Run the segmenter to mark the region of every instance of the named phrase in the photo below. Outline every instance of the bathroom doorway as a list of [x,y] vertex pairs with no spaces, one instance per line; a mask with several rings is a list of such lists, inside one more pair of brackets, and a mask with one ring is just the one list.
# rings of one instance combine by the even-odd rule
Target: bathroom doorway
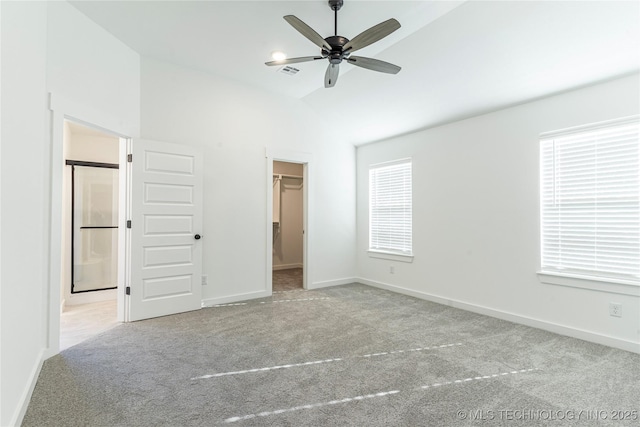
[[85,339],[117,325],[118,246],[119,200],[119,137],[65,119],[63,137],[63,152],[65,161],[63,176],[63,209],[60,320],[60,350],[65,349],[81,342]]

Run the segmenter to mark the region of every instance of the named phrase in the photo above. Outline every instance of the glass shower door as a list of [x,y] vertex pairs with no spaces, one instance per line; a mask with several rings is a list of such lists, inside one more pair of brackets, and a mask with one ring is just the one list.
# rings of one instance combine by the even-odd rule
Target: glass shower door
[[72,255],[73,263],[71,293],[77,293],[117,288],[118,208],[118,172],[117,165],[98,166],[86,166],[72,165],[72,190],[73,194],[72,205]]

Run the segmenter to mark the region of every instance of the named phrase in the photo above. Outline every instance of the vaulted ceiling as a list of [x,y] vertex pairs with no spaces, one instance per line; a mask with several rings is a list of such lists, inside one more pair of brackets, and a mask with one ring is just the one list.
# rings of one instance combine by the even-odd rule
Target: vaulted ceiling
[[281,95],[300,99],[314,109],[322,119],[317,125],[330,127],[354,144],[365,143],[467,117],[639,71],[640,67],[640,4],[636,1],[374,1],[346,0],[338,15],[338,34],[351,38],[368,28],[391,17],[400,21],[402,27],[384,39],[359,51],[358,55],[372,57],[399,65],[403,69],[396,75],[378,73],[343,63],[335,88],[325,89],[322,84],[327,63],[323,61],[295,64],[300,71],[292,76],[279,72],[279,67],[264,66],[274,50],[284,51],[290,57],[317,55],[319,50],[281,18],[292,13],[325,37],[334,34],[334,15],[325,0],[290,1],[71,1],[75,7],[141,55],[166,61],[231,79]]

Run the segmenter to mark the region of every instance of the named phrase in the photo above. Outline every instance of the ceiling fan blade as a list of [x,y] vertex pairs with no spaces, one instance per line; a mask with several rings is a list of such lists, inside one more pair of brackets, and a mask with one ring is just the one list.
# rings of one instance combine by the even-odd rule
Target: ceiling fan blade
[[353,38],[343,46],[343,51],[354,52],[367,46],[387,36],[401,27],[400,23],[396,19],[392,18],[366,30]]
[[401,67],[390,63],[375,59],[366,57],[352,56],[353,57],[346,58],[349,63],[360,67],[375,71],[392,74],[397,74],[401,69]]
[[331,46],[314,30],[300,19],[293,15],[287,15],[283,18],[299,32],[308,39],[312,42],[319,47],[328,51],[332,50]]
[[309,57],[304,57],[288,58],[281,60],[277,60],[273,61],[265,62],[266,65],[271,66],[290,64],[295,63],[315,61],[315,60],[324,59],[324,57],[320,56],[307,56]]
[[333,87],[336,83],[339,75],[339,64],[332,64],[330,63],[326,71],[325,76],[325,88],[329,88]]

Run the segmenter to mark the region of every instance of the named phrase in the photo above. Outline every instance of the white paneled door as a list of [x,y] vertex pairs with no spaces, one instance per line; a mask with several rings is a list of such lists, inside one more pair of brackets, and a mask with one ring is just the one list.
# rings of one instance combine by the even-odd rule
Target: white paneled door
[[199,151],[192,147],[155,141],[137,139],[132,141],[130,217],[131,221],[130,242],[128,301],[129,314],[128,320],[132,321],[195,310],[201,308],[202,235],[202,157]]

